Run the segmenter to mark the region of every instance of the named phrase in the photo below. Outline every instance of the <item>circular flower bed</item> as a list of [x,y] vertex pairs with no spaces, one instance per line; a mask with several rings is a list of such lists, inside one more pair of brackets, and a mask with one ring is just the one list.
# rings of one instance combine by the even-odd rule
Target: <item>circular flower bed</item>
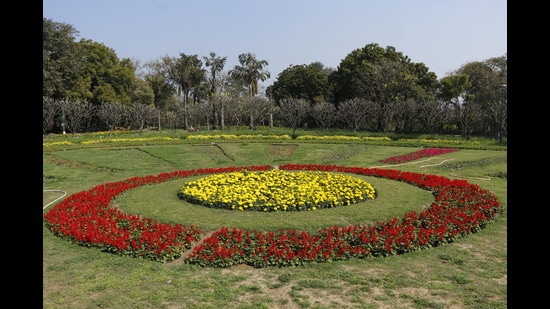
[[211,175],[198,180],[186,183],[180,190],[179,197],[189,202],[209,207],[243,211],[248,210],[265,211],[287,211],[314,210],[349,205],[375,198],[377,191],[366,181],[346,175],[318,171],[310,172],[291,172],[280,170],[274,170],[255,172],[244,171]]
[[372,225],[330,226],[312,234],[304,231],[282,229],[278,232],[252,231],[222,227],[197,243],[203,234],[198,226],[162,223],[136,215],[129,215],[109,205],[113,198],[126,191],[140,186],[159,183],[178,178],[200,175],[235,172],[244,170],[251,171],[269,171],[272,166],[254,166],[204,169],[172,172],[132,178],[119,182],[101,184],[89,190],[71,195],[44,214],[46,227],[56,235],[83,246],[94,247],[106,252],[166,262],[182,257],[184,251],[192,249],[184,259],[185,263],[211,267],[227,267],[237,264],[245,264],[257,267],[302,265],[309,262],[323,262],[358,258],[387,256],[420,250],[452,242],[456,239],[478,231],[497,219],[502,207],[495,194],[465,180],[456,179],[452,180],[441,176],[386,169],[307,164],[287,164],[279,166],[280,170],[297,171],[324,171],[372,176],[406,182],[432,192],[435,198],[430,207],[420,213],[412,212],[404,214],[402,218],[394,218]]

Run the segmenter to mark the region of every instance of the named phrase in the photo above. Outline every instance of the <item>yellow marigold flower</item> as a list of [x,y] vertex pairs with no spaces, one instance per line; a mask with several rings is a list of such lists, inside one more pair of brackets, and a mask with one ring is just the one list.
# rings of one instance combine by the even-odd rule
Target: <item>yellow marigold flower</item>
[[319,171],[313,172],[293,172],[277,170],[259,172],[250,172],[244,171],[213,175],[186,183],[180,190],[181,196],[188,201],[211,207],[220,207],[228,209],[248,210],[279,211],[328,208],[340,205],[348,205],[368,199],[374,199],[377,191],[366,181],[343,174],[323,172]]

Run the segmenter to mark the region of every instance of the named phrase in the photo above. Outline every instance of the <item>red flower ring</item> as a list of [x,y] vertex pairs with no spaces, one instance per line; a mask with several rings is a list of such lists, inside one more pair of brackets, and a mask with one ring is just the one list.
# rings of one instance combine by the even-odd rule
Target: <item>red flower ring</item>
[[282,230],[275,232],[247,231],[235,228],[222,227],[193,247],[200,238],[201,232],[198,227],[167,224],[136,215],[129,215],[109,205],[113,198],[126,191],[140,186],[159,183],[169,180],[198,175],[239,171],[243,169],[250,171],[270,170],[272,166],[255,166],[201,169],[163,173],[155,176],[135,177],[120,182],[108,183],[72,195],[58,204],[44,215],[46,226],[55,235],[85,246],[98,248],[102,251],[165,262],[180,258],[185,250],[192,250],[184,259],[186,263],[212,267],[227,267],[237,264],[245,264],[257,267],[302,265],[312,261],[321,262],[359,258],[395,255],[449,243],[460,237],[479,231],[497,218],[501,210],[501,204],[494,194],[464,180],[453,180],[440,176],[386,169],[307,164],[286,164],[278,167],[283,170],[333,171],[385,178],[405,182],[433,192],[435,199],[429,208],[420,213],[408,212],[401,218],[395,218],[370,226],[328,227],[320,230],[315,234],[293,230]]

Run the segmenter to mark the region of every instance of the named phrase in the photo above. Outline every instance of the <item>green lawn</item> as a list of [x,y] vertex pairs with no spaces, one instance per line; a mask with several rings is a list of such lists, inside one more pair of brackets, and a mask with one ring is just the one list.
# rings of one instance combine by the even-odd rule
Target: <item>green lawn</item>
[[[463,149],[427,160],[420,160],[389,168],[465,179],[495,193],[503,205],[504,212],[500,218],[486,228],[448,245],[396,256],[306,265],[302,267],[257,269],[242,265],[221,269],[184,264],[181,260],[165,263],[114,255],[76,245],[54,236],[43,226],[43,308],[338,308],[507,308],[507,207],[506,150],[487,150]],[[310,163],[368,167],[384,165],[378,161],[391,156],[417,151],[422,147],[383,146],[370,143],[293,143],[287,146],[266,142],[194,143],[161,145],[107,146],[45,151],[43,163],[43,190],[63,190],[70,195],[106,182],[120,181],[135,176],[142,176],[170,171],[223,166],[276,165],[287,163]],[[434,198],[428,191],[400,182],[361,176],[378,190],[378,199],[354,205],[311,212],[272,213],[242,212],[206,208],[179,200],[176,195],[182,183],[198,177],[185,178],[131,190],[116,198],[111,206],[165,222],[196,224],[206,233],[222,226],[266,230],[288,228],[312,231],[330,225],[343,225],[375,222],[427,207]],[[60,197],[61,193],[44,191],[43,206]],[[47,212],[53,205],[42,211]]]

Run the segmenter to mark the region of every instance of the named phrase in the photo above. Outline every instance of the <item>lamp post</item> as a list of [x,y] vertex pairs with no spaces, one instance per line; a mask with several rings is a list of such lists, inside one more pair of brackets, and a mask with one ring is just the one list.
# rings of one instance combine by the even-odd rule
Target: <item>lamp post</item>
[[62,113],[62,121],[61,126],[62,124],[63,135],[67,134],[66,133],[65,128],[65,115],[64,108],[64,104],[62,101],[61,105]]
[[501,122],[499,138],[499,145],[502,145],[503,140],[504,124],[504,107],[505,97],[505,93],[507,86],[506,84],[501,84],[502,96],[501,101],[501,112],[500,110],[501,118]]

